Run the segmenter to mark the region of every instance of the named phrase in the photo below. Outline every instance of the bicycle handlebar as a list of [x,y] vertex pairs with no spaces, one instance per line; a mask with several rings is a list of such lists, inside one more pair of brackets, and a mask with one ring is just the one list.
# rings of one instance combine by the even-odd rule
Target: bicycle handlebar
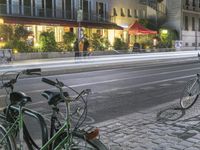
[[[7,82],[2,85],[2,88],[9,88],[9,87],[13,88],[13,86],[17,81],[18,77],[19,79],[20,74],[31,75],[41,75],[41,68],[36,68],[32,69],[29,69],[23,70],[17,73],[16,77],[13,79],[11,79],[11,80]],[[6,74],[5,72],[4,76]]]
[[42,78],[42,81],[47,84],[54,86],[56,86],[56,82],[55,82],[51,80],[46,78]]
[[36,68],[32,69],[27,69],[23,71],[22,70],[23,74],[30,75],[36,74],[37,76],[37,74],[40,75],[41,75],[41,68]]

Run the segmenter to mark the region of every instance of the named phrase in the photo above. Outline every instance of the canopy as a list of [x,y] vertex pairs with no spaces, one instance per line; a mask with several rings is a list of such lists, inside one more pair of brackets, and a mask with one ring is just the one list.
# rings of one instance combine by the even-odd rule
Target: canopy
[[135,22],[135,23],[130,26],[129,30],[129,34],[140,35],[156,34],[157,34],[157,31],[154,31],[146,28],[142,25],[138,23],[138,21]]

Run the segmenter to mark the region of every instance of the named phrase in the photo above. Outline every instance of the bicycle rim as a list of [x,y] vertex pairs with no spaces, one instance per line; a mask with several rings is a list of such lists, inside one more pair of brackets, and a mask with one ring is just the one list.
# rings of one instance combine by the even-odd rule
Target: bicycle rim
[[197,79],[193,79],[189,81],[188,81],[185,87],[181,97],[180,100],[180,104],[183,109],[187,109],[191,107],[195,102],[198,98],[199,94],[199,83],[195,80]]
[[[0,150],[16,150],[16,148],[17,150],[16,145],[12,136],[8,136],[8,134],[6,137],[6,130],[1,124],[0,127],[0,142],[1,140],[0,146]],[[5,138],[4,139],[4,140],[1,139]]]

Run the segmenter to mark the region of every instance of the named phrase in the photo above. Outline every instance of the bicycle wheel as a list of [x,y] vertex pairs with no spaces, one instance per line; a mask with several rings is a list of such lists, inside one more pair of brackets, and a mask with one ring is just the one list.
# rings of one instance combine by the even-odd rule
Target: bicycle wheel
[[188,81],[184,89],[180,99],[180,104],[183,109],[187,109],[191,107],[196,101],[198,99],[199,93],[199,85],[198,80],[194,79],[193,79],[189,81]]
[[0,125],[0,150],[17,150],[15,142],[12,136],[8,135],[6,135],[6,130],[4,126]]

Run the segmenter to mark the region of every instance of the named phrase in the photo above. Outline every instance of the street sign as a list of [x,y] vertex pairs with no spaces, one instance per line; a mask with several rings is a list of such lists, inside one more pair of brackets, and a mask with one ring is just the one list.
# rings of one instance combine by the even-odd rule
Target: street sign
[[81,22],[83,19],[83,10],[79,9],[77,12],[77,22]]

